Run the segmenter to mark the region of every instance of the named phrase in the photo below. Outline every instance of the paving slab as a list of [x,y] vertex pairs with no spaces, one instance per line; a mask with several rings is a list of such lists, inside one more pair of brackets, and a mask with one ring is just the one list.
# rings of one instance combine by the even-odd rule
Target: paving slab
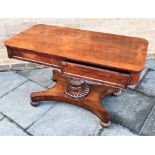
[[28,79],[32,79],[31,80],[36,82],[45,87],[49,87],[48,86],[53,84],[52,77],[53,75],[52,68],[44,68],[42,69],[26,70],[25,70],[18,72],[20,74],[28,78]]
[[5,94],[12,90],[13,89],[17,87],[26,81],[28,80],[24,77],[13,72],[0,72],[0,97],[1,97]]
[[155,70],[155,60],[147,60],[146,65],[144,65],[148,68],[149,68],[153,70]]
[[1,121],[4,117],[0,112],[0,119]]
[[[150,69],[146,68],[141,72],[140,79],[139,81],[141,81],[148,71]],[[134,89],[138,86],[136,85],[132,85],[134,86],[129,86],[129,88]]]
[[110,111],[112,115],[112,122],[121,124],[121,125],[126,127],[128,128],[135,133],[138,134],[142,126],[150,112],[154,105],[155,101],[155,99],[150,98],[140,93],[138,93],[132,90],[126,90],[119,96],[118,97],[114,96],[109,96],[103,99],[103,104],[106,108],[106,109]]
[[7,119],[8,118],[4,118],[1,122],[0,120],[0,136],[27,136],[27,134],[15,124]]
[[30,125],[47,111],[53,106],[52,103],[41,104],[39,107],[34,107],[30,105],[30,96],[31,92],[34,92],[39,91],[44,89],[44,88],[34,82],[28,81],[16,89],[10,92],[9,94],[5,96],[0,99],[0,112],[1,112],[11,118],[21,126],[24,128],[26,128]]
[[154,107],[151,112],[143,126],[141,130],[140,135],[153,136],[155,136],[155,107]]
[[55,106],[42,117],[32,126],[27,131],[34,135],[39,136],[80,136],[93,135],[97,135],[97,134],[102,128],[100,125],[100,120],[94,115],[90,112],[84,109],[70,104],[62,103],[57,103],[57,105]]
[[128,129],[118,124],[115,124],[113,122],[109,128],[104,128],[102,133],[101,136],[137,136],[134,134]]
[[140,84],[136,89],[141,92],[149,96],[155,96],[155,71],[149,71],[148,73],[144,78]]

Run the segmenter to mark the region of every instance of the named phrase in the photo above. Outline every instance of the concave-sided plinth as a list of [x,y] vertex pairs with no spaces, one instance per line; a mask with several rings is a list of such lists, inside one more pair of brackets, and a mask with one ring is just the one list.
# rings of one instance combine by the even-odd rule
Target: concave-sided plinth
[[86,84],[85,81],[81,81],[76,79],[68,78],[62,75],[59,71],[55,70],[53,72],[53,80],[56,81],[56,85],[53,87],[47,90],[39,92],[32,93],[31,96],[31,105],[36,106],[40,105],[39,104],[39,101],[54,101],[65,102],[79,106],[84,108],[90,111],[100,118],[102,122],[101,123],[103,127],[108,127],[110,124],[110,114],[101,104],[101,98],[108,95],[118,92],[118,89],[113,88],[105,86],[98,85]]

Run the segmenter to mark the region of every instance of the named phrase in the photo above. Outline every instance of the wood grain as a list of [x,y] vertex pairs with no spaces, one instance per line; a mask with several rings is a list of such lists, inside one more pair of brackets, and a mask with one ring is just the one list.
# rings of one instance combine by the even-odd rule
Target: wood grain
[[146,54],[148,46],[148,42],[144,39],[119,35],[103,33],[69,28],[55,26],[41,25],[35,25],[27,30],[5,41],[5,45],[7,46],[35,51],[38,53],[43,53],[54,56],[57,56],[61,58],[66,59],[83,62],[90,64],[102,66],[124,70],[133,71],[137,72],[138,71],[142,71],[144,68],[144,63],[146,59]]
[[31,104],[34,106],[38,106],[39,104],[38,100],[39,101],[54,101],[65,102],[79,106],[84,108],[90,111],[100,118],[104,127],[108,127],[110,122],[110,117],[111,119],[110,113],[102,106],[101,102],[101,98],[102,98],[113,93],[114,92],[118,90],[113,88],[112,88],[104,86],[105,87],[98,85],[90,85],[90,87],[91,91],[89,95],[84,98],[80,99],[75,99],[67,97],[64,93],[64,88],[68,85],[68,81],[66,77],[62,76],[57,70],[54,70],[53,75],[54,73],[54,78],[57,82],[55,86],[47,90],[39,92],[35,92],[31,94],[31,100],[32,100]]
[[100,83],[115,87],[121,87],[128,85],[130,78],[130,74],[121,73],[114,71],[92,67],[90,67],[74,63],[64,62],[62,62],[62,73],[67,76],[77,77],[78,79],[80,76],[80,79],[89,80]]
[[122,88],[127,88],[128,85],[133,85],[138,84],[141,71],[143,70],[146,59],[146,55],[148,46],[148,42],[144,39],[133,37],[124,36],[83,30],[62,27],[43,25],[35,25],[29,29],[5,41],[8,53],[8,57],[37,63],[52,67],[59,68],[61,72],[54,70],[53,73],[53,80],[57,82],[53,88],[40,92],[36,92],[31,94],[32,105],[35,106],[39,105],[39,101],[57,101],[70,103],[84,108],[92,112],[100,118],[104,127],[109,126],[110,118],[110,114],[101,104],[101,98],[107,95],[113,94],[118,95],[120,94]]

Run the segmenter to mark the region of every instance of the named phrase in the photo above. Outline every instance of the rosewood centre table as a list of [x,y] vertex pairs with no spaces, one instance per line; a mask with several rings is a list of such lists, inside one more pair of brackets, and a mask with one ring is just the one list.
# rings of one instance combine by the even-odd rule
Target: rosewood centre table
[[63,27],[43,25],[35,25],[30,28],[20,33],[5,41],[5,45],[7,48],[9,58],[13,58],[32,62],[48,66],[58,68],[53,71],[53,79],[57,84],[53,87],[47,90],[39,92],[33,92],[31,95],[31,105],[35,106],[39,105],[39,101],[57,101],[70,103],[84,108],[90,111],[96,115],[101,119],[101,123],[104,127],[108,127],[110,123],[110,114],[101,104],[102,97],[112,94],[118,95],[122,89],[126,89],[130,85],[134,85],[138,84],[141,72],[144,68],[147,53],[148,43],[145,39],[133,37],[97,32]]

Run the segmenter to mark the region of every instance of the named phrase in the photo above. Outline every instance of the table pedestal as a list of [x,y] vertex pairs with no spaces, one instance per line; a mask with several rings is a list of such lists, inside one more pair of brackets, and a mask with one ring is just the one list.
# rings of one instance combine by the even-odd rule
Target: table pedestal
[[109,127],[110,123],[110,114],[101,104],[101,99],[105,96],[119,92],[119,89],[109,87],[101,85],[88,84],[83,81],[63,76],[59,71],[55,70],[53,72],[53,80],[57,82],[56,83],[53,87],[47,90],[39,92],[35,92],[31,94],[31,105],[33,106],[37,106],[41,103],[38,101],[52,101],[65,102],[79,106],[86,109],[90,111],[100,118],[102,127]]

